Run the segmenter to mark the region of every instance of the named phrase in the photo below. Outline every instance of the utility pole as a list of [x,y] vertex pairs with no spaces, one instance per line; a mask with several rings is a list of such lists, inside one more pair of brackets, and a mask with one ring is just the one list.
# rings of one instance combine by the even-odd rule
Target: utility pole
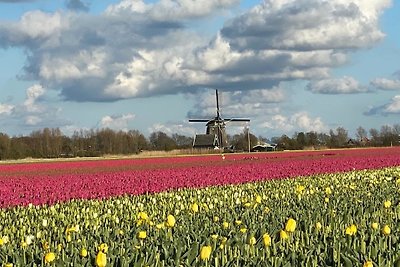
[[250,127],[248,123],[247,122],[246,128],[247,126],[247,132],[248,146],[248,151],[250,154],[251,150],[250,137]]

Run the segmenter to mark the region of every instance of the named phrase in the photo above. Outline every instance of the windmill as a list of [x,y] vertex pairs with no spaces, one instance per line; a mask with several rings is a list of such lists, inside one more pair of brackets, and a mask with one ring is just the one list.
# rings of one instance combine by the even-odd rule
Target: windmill
[[219,104],[218,90],[216,90],[216,116],[211,119],[189,119],[189,122],[197,122],[206,123],[206,134],[196,134],[193,143],[193,147],[198,148],[218,148],[222,149],[228,147],[227,135],[225,130],[227,122],[250,122],[250,119],[236,118],[224,118],[226,119],[221,118]]

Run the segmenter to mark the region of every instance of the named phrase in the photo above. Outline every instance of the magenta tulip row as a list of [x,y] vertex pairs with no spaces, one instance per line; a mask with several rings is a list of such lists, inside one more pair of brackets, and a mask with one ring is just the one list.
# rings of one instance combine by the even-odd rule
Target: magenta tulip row
[[37,205],[68,201],[72,199],[82,199],[105,198],[127,194],[133,195],[159,192],[179,188],[196,188],[216,185],[235,184],[272,179],[284,178],[365,169],[374,169],[395,166],[400,166],[400,147],[392,148],[337,150],[322,151],[233,154],[206,156],[195,156],[164,158],[82,161],[15,164],[0,164],[0,207],[32,204]]

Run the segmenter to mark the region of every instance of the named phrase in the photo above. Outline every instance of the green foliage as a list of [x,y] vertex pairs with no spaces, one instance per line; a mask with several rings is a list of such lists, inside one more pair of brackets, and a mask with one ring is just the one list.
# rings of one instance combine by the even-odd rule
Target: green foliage
[[[0,265],[12,263],[16,266],[43,266],[46,253],[54,251],[56,258],[48,265],[59,266],[94,266],[102,243],[107,244],[107,266],[361,266],[368,261],[373,262],[374,266],[395,266],[399,264],[400,254],[400,207],[399,203],[400,177],[400,167],[388,169],[321,175],[311,177],[197,189],[189,189],[160,193],[155,195],[127,196],[102,200],[74,200],[67,203],[38,207],[34,206],[9,208],[0,210]],[[212,246],[209,259],[201,259],[200,252],[204,246]],[[168,215],[173,215],[177,221],[172,228],[166,223]],[[295,228],[286,226],[290,217],[296,221]],[[270,247],[265,245],[265,233],[271,237]],[[280,231],[286,229],[287,239],[281,240]],[[81,249],[86,249],[89,254],[85,257],[81,256]],[[140,238],[139,232],[146,232],[145,238]],[[385,224],[391,229],[388,234]]]

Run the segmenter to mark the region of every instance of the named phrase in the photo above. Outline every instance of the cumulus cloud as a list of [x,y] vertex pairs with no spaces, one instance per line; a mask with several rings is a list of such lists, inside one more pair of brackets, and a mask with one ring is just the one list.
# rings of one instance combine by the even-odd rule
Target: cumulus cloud
[[370,84],[373,87],[379,90],[400,90],[400,71],[393,73],[391,78],[377,78],[371,81]]
[[310,82],[307,86],[308,90],[314,93],[325,94],[347,94],[364,93],[368,91],[367,87],[362,85],[356,80],[352,77],[344,76],[343,78],[333,79],[335,78],[314,81]]
[[379,29],[378,19],[383,10],[391,5],[391,0],[377,1],[370,1],[358,0],[348,1],[338,0],[332,1],[310,0],[305,1],[291,0],[279,1],[267,0],[253,8],[248,12],[228,22],[222,30],[222,34],[230,41],[233,46],[244,50],[250,47],[257,50],[270,49],[305,50],[351,49],[370,46],[385,36]]
[[363,114],[371,116],[372,115],[382,115],[386,116],[387,115],[400,114],[400,95],[396,95],[387,103],[381,106],[373,107],[372,107],[366,112]]
[[[63,99],[77,101],[115,101],[121,99],[197,91],[203,88],[216,88],[227,91],[240,91],[261,90],[278,86],[281,81],[330,79],[330,70],[347,62],[348,54],[355,49],[371,47],[385,36],[380,30],[378,22],[381,13],[391,4],[390,0],[373,1],[355,0],[349,2],[344,0],[278,1],[267,0],[227,22],[219,32],[209,40],[191,28],[199,20],[219,15],[221,11],[239,4],[239,0],[209,0],[205,1],[165,0],[149,3],[139,0],[123,0],[116,4],[110,5],[103,14],[95,15],[84,13],[31,11],[24,14],[18,22],[0,22],[0,47],[22,47],[28,53],[23,78],[36,81],[46,87],[59,90]],[[79,6],[82,0],[68,0],[68,4]]]
[[40,85],[36,84],[28,88],[26,92],[26,99],[23,104],[27,111],[31,113],[38,113],[43,112],[44,108],[37,103],[37,101],[40,97],[44,95],[45,91],[45,89]]
[[192,126],[187,122],[170,122],[166,124],[160,123],[156,123],[151,126],[148,130],[150,133],[154,132],[158,132],[160,131],[165,133],[170,136],[173,134],[178,134],[188,136],[193,136],[196,132],[196,128]]
[[10,104],[0,103],[0,115],[4,114],[5,115],[10,115],[13,111],[15,106]]
[[100,120],[99,127],[102,128],[109,128],[115,130],[120,130],[127,131],[129,122],[133,120],[136,116],[134,114],[128,113],[129,114],[116,115],[108,116],[110,115],[105,116]]
[[145,14],[146,16],[156,20],[165,21],[186,19],[190,19],[207,16],[220,10],[230,7],[239,3],[239,0],[209,0],[199,1],[177,0],[164,0],[151,4],[147,4],[140,0],[124,0],[119,3],[108,7],[106,13],[110,15],[117,15],[129,13],[136,13]]
[[381,78],[377,78],[372,81],[371,82],[371,86],[373,86],[375,88],[382,90],[400,90],[400,80],[394,79]]
[[287,132],[293,131],[295,129],[302,131],[306,131],[325,132],[327,129],[326,125],[322,121],[320,117],[313,118],[306,112],[299,112],[289,116],[290,117],[281,114],[277,114],[271,117],[271,119],[261,124],[261,127]]
[[26,95],[25,100],[21,103],[13,104],[0,103],[0,115],[7,121],[13,121],[22,129],[27,131],[47,127],[61,127],[71,124],[68,120],[61,118],[62,109],[48,104],[47,104],[41,99],[45,97],[46,90],[41,84],[35,84],[26,89]]
[[[235,91],[231,92],[223,91],[219,91],[219,102],[221,115],[225,118],[239,118],[256,117],[262,115],[277,113],[278,109],[275,105],[285,101],[287,97],[283,88],[277,86],[270,89],[262,89],[247,91]],[[216,98],[214,90],[206,90],[189,96],[192,99],[196,100],[194,108],[188,112],[188,118],[211,118],[215,116],[216,112]]]

